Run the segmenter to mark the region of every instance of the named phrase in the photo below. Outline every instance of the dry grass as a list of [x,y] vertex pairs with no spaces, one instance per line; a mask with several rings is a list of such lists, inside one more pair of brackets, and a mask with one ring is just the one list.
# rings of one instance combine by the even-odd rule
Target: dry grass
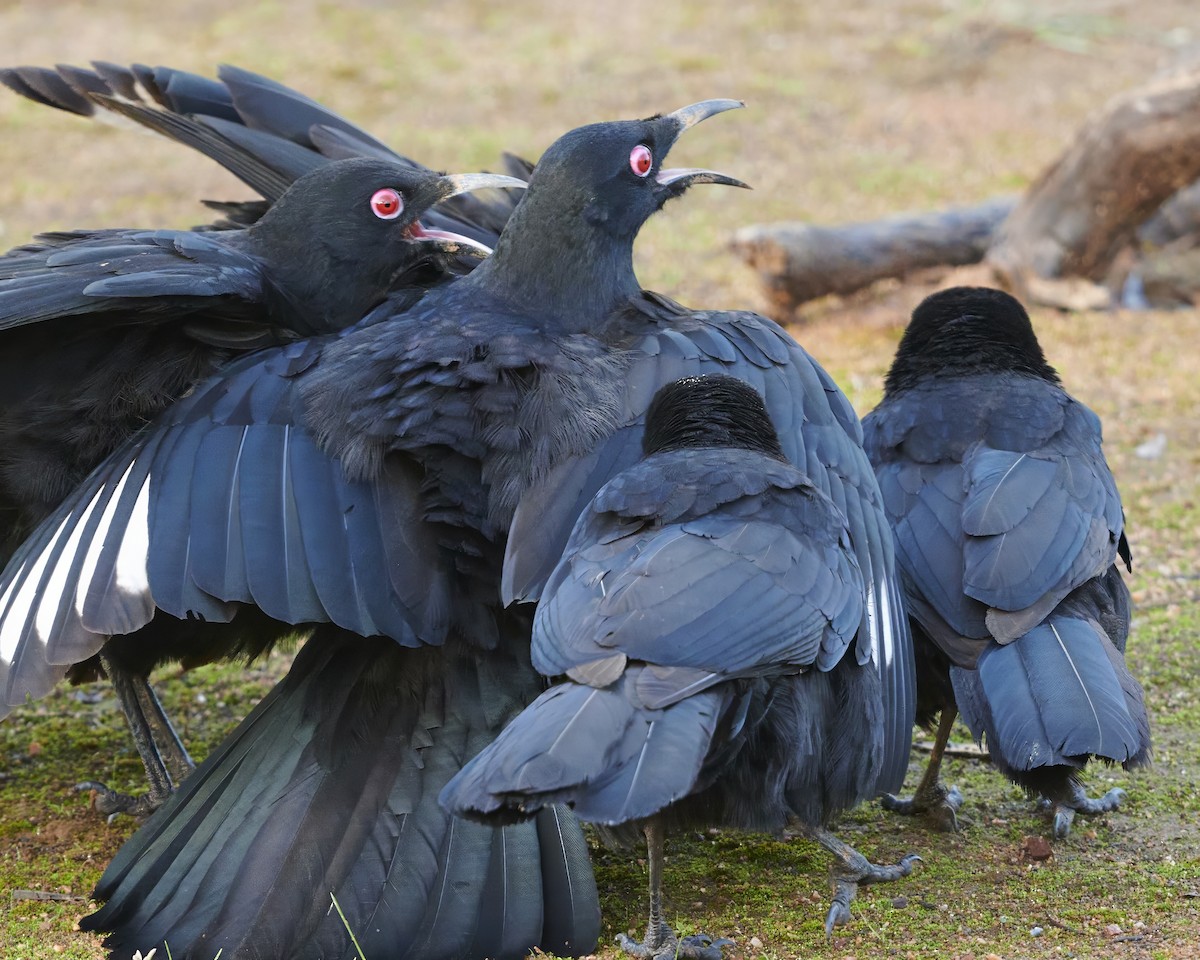
[[[504,148],[535,157],[559,132],[585,121],[650,113],[711,96],[742,96],[750,109],[715,120],[684,140],[672,160],[722,169],[754,184],[754,193],[703,188],[649,225],[637,250],[643,282],[699,306],[760,306],[754,278],[723,249],[727,236],[744,223],[799,218],[833,222],[978,199],[1019,188],[1053,157],[1089,109],[1170,63],[1193,41],[1189,3],[866,0],[804,4],[750,0],[710,8],[683,0],[638,4],[532,2],[294,3],[0,2],[0,64],[143,60],[209,72],[220,62],[235,62],[300,88],[427,163],[461,171],[488,166]],[[890,857],[920,846],[928,866],[904,885],[862,895],[855,924],[825,945],[816,925],[823,889],[821,861],[803,847],[724,840],[685,840],[667,868],[671,910],[717,933],[735,931],[740,956],[1193,957],[1197,922],[1200,706],[1196,694],[1197,558],[1200,385],[1191,355],[1200,341],[1200,317],[1183,314],[1034,315],[1047,352],[1072,390],[1102,414],[1110,459],[1125,495],[1138,566],[1132,584],[1141,607],[1130,658],[1153,706],[1159,747],[1154,771],[1116,779],[1130,787],[1130,811],[1082,828],[1039,870],[1020,861],[1020,839],[1046,826],[996,778],[959,760],[951,774],[973,791],[973,829],[958,838],[931,837],[867,808],[850,819],[849,831],[866,852]],[[174,147],[0,95],[0,249],[17,244],[38,230],[86,226],[188,225],[204,216],[194,199],[245,194],[228,176]],[[133,787],[138,771],[110,703],[80,704],[64,692],[0,725],[0,897],[21,886],[85,893],[124,833],[98,824],[63,787],[82,773],[107,773]],[[869,410],[907,312],[930,287],[907,285],[878,290],[872,299],[815,306],[796,333],[843,384],[860,410]],[[172,680],[167,692],[203,750],[270,679],[215,671]],[[102,955],[95,941],[69,931],[84,906],[25,903],[0,922],[0,955],[34,957]],[[642,879],[627,858],[603,856],[601,874],[611,932],[637,924]],[[1162,457],[1141,460],[1134,448],[1160,432],[1168,438]],[[1105,937],[1107,923],[1120,924],[1122,936]]]

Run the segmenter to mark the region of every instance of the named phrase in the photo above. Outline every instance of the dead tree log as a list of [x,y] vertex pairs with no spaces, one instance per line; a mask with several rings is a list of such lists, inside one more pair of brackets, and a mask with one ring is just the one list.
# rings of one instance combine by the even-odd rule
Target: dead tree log
[[1130,244],[1138,228],[1175,192],[1200,178],[1200,67],[1193,67],[1117,97],[1091,118],[1064,154],[1032,186],[1001,227],[986,258],[1002,283],[1028,299],[1057,304],[1056,280],[1061,279],[1101,285],[1119,253]]
[[1183,188],[1173,195],[1137,231],[1139,243],[1142,248],[1163,248],[1182,241],[1189,246],[1200,244],[1200,181]]
[[733,249],[760,273],[773,308],[784,316],[801,303],[826,295],[851,293],[881,279],[905,276],[913,271],[941,265],[960,266],[979,262],[989,248],[994,232],[1017,203],[1016,198],[997,198],[978,205],[931,213],[904,215],[876,221],[835,226],[820,226],[794,222],[740,228],[732,242]]
[[[1109,306],[1134,258],[1132,250],[1163,248],[1173,259],[1182,250],[1200,243],[1200,64],[1114,99],[1087,122],[1072,144],[1020,199],[1001,198],[939,213],[905,215],[874,222],[829,226],[792,223],[747,227],[736,233],[732,248],[759,272],[774,313],[786,318],[802,303],[829,294],[848,294],[881,279],[903,276],[928,267],[969,265],[985,258],[999,282],[1030,302],[1080,309]],[[1194,300],[1200,287],[1191,282],[1185,291],[1158,297],[1159,271],[1147,275],[1146,294],[1151,303]],[[1173,260],[1162,269],[1173,277],[1180,266]]]

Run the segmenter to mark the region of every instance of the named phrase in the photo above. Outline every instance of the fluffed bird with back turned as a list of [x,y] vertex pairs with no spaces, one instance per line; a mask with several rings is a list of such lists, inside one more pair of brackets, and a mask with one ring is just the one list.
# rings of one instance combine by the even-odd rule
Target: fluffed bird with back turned
[[[105,230],[50,234],[0,257],[0,501],[5,557],[105,459],[162,410],[235,357],[261,347],[332,332],[352,324],[390,293],[414,302],[430,287],[456,276],[490,251],[471,238],[422,226],[420,219],[438,204],[472,189],[524,187],[517,179],[483,174],[443,175],[391,161],[357,157],[324,164],[299,177],[250,228],[206,233],[175,230]],[[159,804],[191,763],[145,678],[156,662],[171,657],[206,659],[211,644],[253,652],[275,638],[280,630],[247,616],[240,621],[238,636],[217,637],[203,624],[163,620],[83,658],[63,648],[53,661],[36,652],[45,626],[30,621],[14,630],[33,583],[28,582],[0,600],[8,628],[0,645],[0,713],[46,692],[68,670],[74,679],[91,678],[100,665],[113,682],[146,767],[151,792],[134,798],[88,780],[101,812],[144,814]]]
[[905,576],[917,660],[919,720],[928,724],[941,711],[934,751],[913,798],[885,798],[885,807],[905,813],[926,813],[942,828],[955,829],[962,795],[939,782],[940,760],[957,713],[987,746],[994,764],[1007,778],[1054,805],[1054,835],[1066,836],[1076,812],[1090,815],[1115,810],[1125,796],[1119,788],[1091,799],[1080,784],[1080,774],[1091,758],[1135,768],[1150,760],[1150,731],[1142,691],[1123,661],[1130,625],[1130,597],[1117,563],[1132,566],[1119,493],[1103,454],[1099,417],[1065,391],[1041,349],[1027,314],[1014,298],[996,289],[957,287],[934,294],[917,306],[886,378],[883,402],[865,418],[866,443],[895,529],[898,561]]
[[533,625],[533,664],[541,673],[565,678],[537,699],[445,787],[441,801],[457,814],[500,822],[531,816],[548,803],[568,803],[579,817],[620,838],[639,825],[646,834],[650,881],[649,920],[643,942],[620,938],[623,949],[634,956],[716,958],[727,941],[696,935],[679,940],[661,911],[665,831],[719,826],[778,832],[792,819],[839,858],[836,901],[828,923],[844,919],[859,883],[892,880],[908,874],[916,857],[910,855],[894,866],[875,867],[824,829],[836,814],[873,795],[876,771],[861,759],[879,755],[883,729],[878,674],[851,653],[864,608],[863,582],[843,513],[785,458],[761,396],[746,382],[720,374],[682,379],[659,390],[646,414],[642,459],[606,483],[584,510],[542,594]]
[[[389,957],[518,956],[530,948],[586,951],[594,899],[570,852],[579,828],[555,806],[528,823],[494,829],[451,819],[437,807],[437,794],[455,772],[541,691],[542,680],[528,661],[529,626],[502,602],[538,598],[579,513],[605,481],[639,459],[644,411],[657,388],[684,375],[725,371],[762,392],[785,453],[846,516],[851,547],[864,579],[863,611],[850,655],[878,680],[879,748],[860,758],[873,790],[896,789],[906,768],[912,715],[911,654],[885,517],[853,410],[828,375],[777,324],[751,313],[692,311],[641,288],[632,267],[632,245],[644,220],[695,183],[737,183],[710,170],[666,170],[661,162],[681,132],[736,102],[709,101],[646,120],[595,124],[569,132],[545,152],[492,255],[471,273],[398,312],[386,304],[348,331],[268,350],[233,364],[172,408],[77,491],[5,574],[10,579],[48,557],[88,551],[95,537],[78,523],[91,504],[116,504],[102,514],[105,547],[81,580],[71,559],[32,606],[51,622],[86,594],[103,634],[137,602],[141,617],[162,610],[221,620],[232,600],[281,621],[331,621],[306,644],[285,680],[117,856],[96,891],[107,903],[85,925],[110,932],[114,949],[167,939],[176,955],[206,956],[216,948],[301,956],[349,949],[343,925],[324,914],[325,892],[335,892],[367,955]],[[134,590],[107,590],[119,572]]]

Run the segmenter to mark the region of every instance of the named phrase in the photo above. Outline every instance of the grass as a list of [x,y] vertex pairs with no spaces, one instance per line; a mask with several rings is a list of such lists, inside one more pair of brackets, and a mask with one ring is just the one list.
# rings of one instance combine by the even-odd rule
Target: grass
[[[1084,0],[1009,5],[962,0],[853,0],[838,4],[787,4],[756,0],[711,9],[681,0],[644,4],[513,2],[244,4],[200,0],[170,9],[151,0],[24,2],[0,2],[0,62],[157,61],[209,73],[224,60],[266,72],[311,94],[424,161],[455,171],[484,168],[505,148],[535,157],[560,131],[593,119],[647,114],[711,96],[744,96],[750,108],[708,123],[680,143],[672,162],[718,168],[753,183],[754,193],[703,188],[650,223],[638,244],[643,283],[698,306],[762,307],[752,274],[724,251],[728,236],[742,224],[793,218],[830,222],[966,202],[1020,189],[1052,159],[1090,109],[1168,63],[1191,8],[1181,0],[1134,6],[1107,4],[1098,19]],[[979,762],[951,759],[946,776],[967,794],[968,829],[956,836],[933,835],[867,805],[844,818],[841,835],[879,861],[919,850],[926,862],[906,881],[860,893],[853,923],[826,942],[820,928],[828,898],[825,857],[807,842],[708,833],[669,838],[666,880],[667,910],[682,930],[732,936],[737,958],[1195,957],[1200,906],[1200,667],[1197,545],[1200,387],[1189,362],[1200,332],[1196,314],[1041,314],[1033,317],[1049,356],[1071,389],[1104,418],[1109,457],[1124,494],[1137,565],[1131,582],[1138,608],[1128,660],[1146,690],[1156,737],[1156,764],[1137,774],[1102,768],[1089,772],[1094,791],[1121,784],[1130,794],[1126,810],[1077,825],[1045,863],[1024,856],[1024,838],[1048,833],[1048,822],[1015,790]],[[141,769],[107,687],[58,690],[0,723],[0,955],[33,959],[102,956],[97,938],[73,930],[96,878],[132,827],[102,822],[71,787],[92,776],[123,790],[141,789]],[[204,215],[195,198],[245,196],[240,184],[169,144],[92,124],[0,94],[0,249],[17,244],[38,230],[86,226],[186,226]],[[872,405],[907,312],[932,286],[890,284],[854,301],[817,303],[800,318],[795,334],[829,368],[862,412]],[[287,659],[279,654],[261,665],[212,667],[162,678],[163,699],[197,756],[204,755],[279,675]],[[641,933],[645,868],[637,853],[595,851],[604,906],[603,957],[618,930]],[[1162,457],[1144,461],[1134,449],[1161,431],[1169,441]],[[41,891],[76,900],[32,900],[17,891]],[[910,787],[924,759],[914,753]]]

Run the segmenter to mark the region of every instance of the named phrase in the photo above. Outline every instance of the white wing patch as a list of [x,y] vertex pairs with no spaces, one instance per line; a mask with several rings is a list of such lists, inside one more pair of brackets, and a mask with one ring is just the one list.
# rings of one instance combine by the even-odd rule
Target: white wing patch
[[[148,589],[148,576],[146,570],[146,555],[148,551],[148,511],[149,476],[145,477],[129,522],[123,530],[113,530],[112,525],[125,485],[134,466],[132,461],[121,477],[108,500],[96,531],[92,538],[80,572],[75,599],[76,610],[82,619],[89,588],[96,576],[98,563],[111,535],[122,537],[115,566],[116,586],[131,593]],[[106,491],[102,486],[87,509],[89,513]],[[140,557],[133,556],[134,548],[140,544]]]
[[[69,519],[69,516],[62,521],[45,549],[34,559],[27,575],[23,577],[18,574],[0,598],[3,620],[0,626],[0,657],[7,663],[11,663],[15,657],[18,646],[25,633],[31,611],[39,598],[39,586],[50,555],[55,544],[62,535]],[[46,640],[39,636],[43,646]]]
[[149,501],[150,477],[148,473],[143,480],[128,523],[125,528],[116,563],[115,579],[117,588],[128,594],[149,594],[148,564],[149,544]]
[[[56,662],[50,646],[65,617],[84,621],[85,609],[104,602],[116,590],[122,598],[150,596],[148,572],[150,477],[143,474],[132,506],[123,494],[137,463],[131,462],[115,483],[102,482],[82,509],[70,509],[37,552],[6,573],[11,581],[0,596],[0,659],[11,665],[18,655],[28,659],[35,651],[21,649],[22,644],[40,644],[40,658],[47,663]],[[97,633],[97,650],[107,637]]]
[[896,639],[893,634],[894,623],[890,592],[885,585],[873,582],[868,586],[866,598],[866,614],[869,634],[871,639],[872,658],[880,668],[892,666],[896,659]]

